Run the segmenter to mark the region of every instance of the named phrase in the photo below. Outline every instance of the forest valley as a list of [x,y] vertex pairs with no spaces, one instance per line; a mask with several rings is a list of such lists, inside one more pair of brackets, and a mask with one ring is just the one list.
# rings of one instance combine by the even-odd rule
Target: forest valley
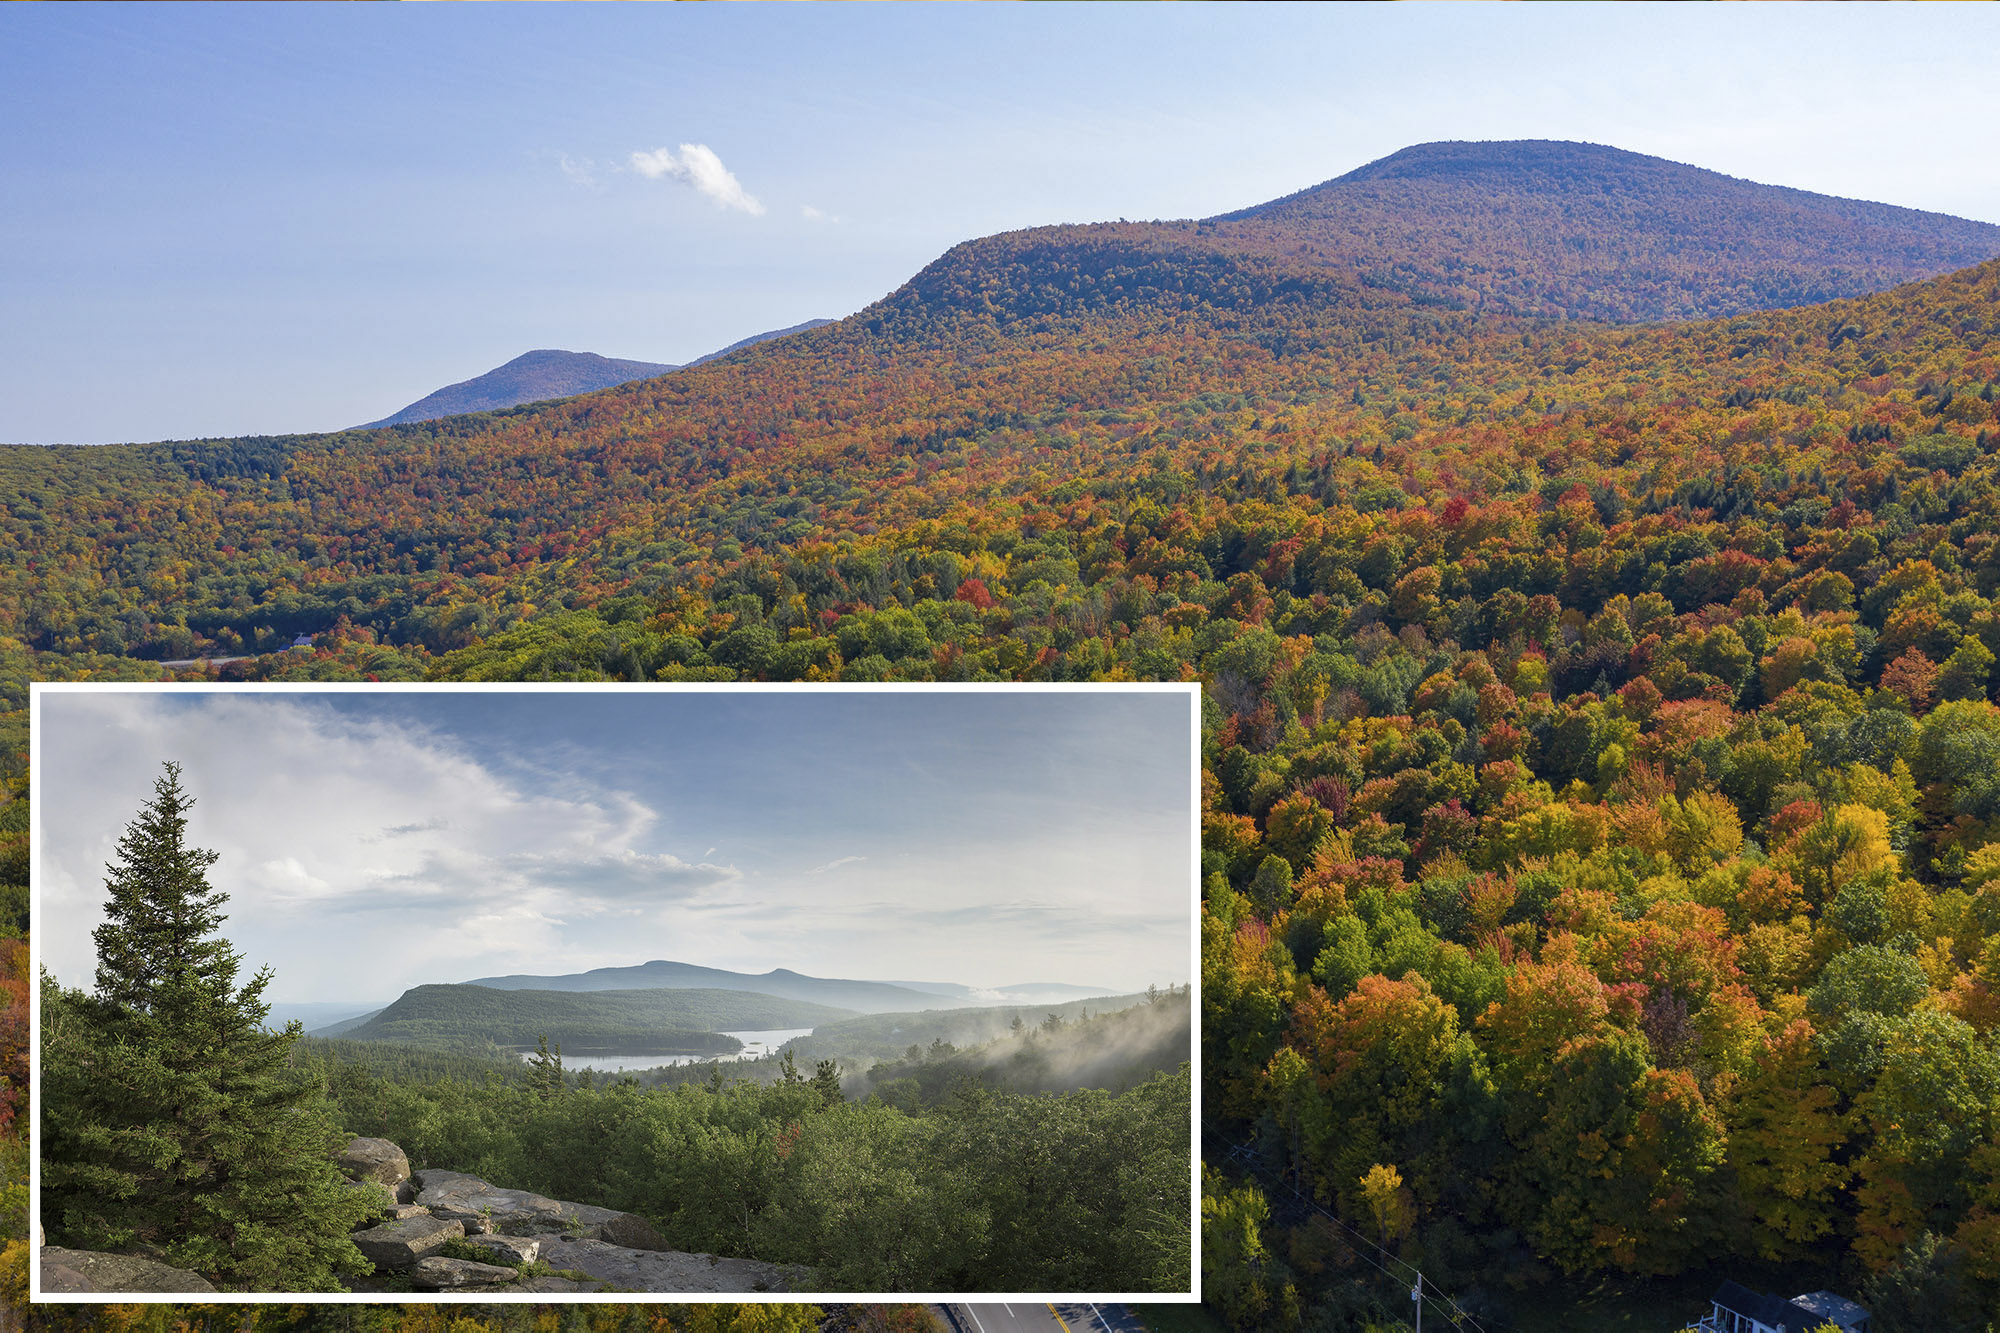
[[[3,453],[5,677],[167,679],[161,657],[262,654],[211,670],[238,679],[1201,680],[1203,1117],[1237,1156],[1204,1173],[1203,1293],[1233,1328],[1394,1326],[1410,1305],[1339,1231],[1274,1207],[1292,1189],[1463,1300],[1489,1327],[1601,1280],[1756,1267],[1857,1294],[1883,1330],[1987,1328],[2000,1279],[2000,261],[1808,306],[1749,285],[1692,310],[1591,305],[1605,282],[1498,249],[1444,282],[1455,255],[1435,218],[1391,269],[1356,271],[1212,229],[1053,228],[965,246],[860,316],[686,372],[557,404],[354,435]],[[781,1087],[646,1095],[597,1088],[513,1109],[620,1142],[685,1134],[743,1153],[748,1179],[781,1182],[849,1138],[972,1172],[980,1139],[1048,1115],[1083,1155],[1116,1098],[973,1096],[910,1116]],[[519,1152],[468,1098],[454,1110],[397,1087],[385,1101],[456,1152]],[[1680,323],[1596,324],[1502,297],[1533,277],[1558,307]],[[809,1192],[766,1222],[770,1237],[807,1236],[823,1216]],[[1163,1084],[1121,1115],[1178,1096]]]

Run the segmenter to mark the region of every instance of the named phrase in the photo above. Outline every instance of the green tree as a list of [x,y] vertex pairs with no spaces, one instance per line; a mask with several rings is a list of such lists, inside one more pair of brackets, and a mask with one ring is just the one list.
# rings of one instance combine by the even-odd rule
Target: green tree
[[1894,1266],[1874,1276],[1862,1293],[1882,1333],[1978,1333],[1987,1326],[1979,1311],[1979,1292],[1966,1278],[1964,1253],[1928,1231],[1902,1250]]
[[543,1100],[557,1097],[565,1087],[560,1041],[551,1052],[545,1034],[538,1037],[536,1053],[528,1059],[530,1085]]
[[169,763],[150,801],[121,838],[107,874],[107,920],[95,933],[99,956],[95,994],[65,990],[44,974],[41,1019],[44,1112],[43,1218],[53,1241],[85,1248],[156,1247],[170,1261],[237,1289],[339,1290],[336,1274],[368,1271],[347,1235],[371,1210],[365,1192],[349,1189],[331,1158],[341,1139],[319,1082],[289,1070],[286,1058],[301,1026],[266,1032],[268,969],[238,988],[239,954],[218,935],[225,897],[205,880],[216,854],[186,845],[189,799]]

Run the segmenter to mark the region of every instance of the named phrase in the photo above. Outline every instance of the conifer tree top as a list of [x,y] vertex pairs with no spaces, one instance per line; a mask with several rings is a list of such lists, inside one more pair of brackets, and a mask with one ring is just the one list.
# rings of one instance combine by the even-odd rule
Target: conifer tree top
[[233,981],[237,959],[227,941],[212,937],[226,918],[220,909],[228,896],[209,885],[205,874],[219,854],[187,845],[188,812],[194,802],[181,786],[179,765],[168,761],[154,787],[154,797],[124,831],[106,875],[106,920],[93,933],[99,957],[95,986],[101,998],[129,1009],[152,1009],[163,986],[193,974],[220,975]]

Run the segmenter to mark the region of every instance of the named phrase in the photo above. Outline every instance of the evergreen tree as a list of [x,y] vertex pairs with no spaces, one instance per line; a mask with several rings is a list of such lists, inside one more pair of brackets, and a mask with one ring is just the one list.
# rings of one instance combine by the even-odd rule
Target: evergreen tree
[[537,1051],[527,1062],[530,1070],[529,1083],[543,1100],[549,1100],[561,1094],[565,1090],[564,1072],[559,1041],[551,1054],[546,1035],[538,1036]]
[[107,921],[94,933],[99,955],[95,994],[65,990],[43,975],[43,1216],[52,1241],[84,1248],[154,1247],[171,1263],[203,1273],[222,1286],[250,1290],[339,1290],[336,1274],[368,1271],[347,1235],[374,1207],[367,1191],[350,1189],[331,1158],[342,1140],[320,1083],[288,1068],[288,1051],[302,1030],[296,1021],[279,1033],[265,1031],[267,968],[238,989],[239,953],[218,935],[225,897],[204,878],[217,854],[186,845],[188,798],[175,765],[168,763],[151,800],[125,832],[107,872]]

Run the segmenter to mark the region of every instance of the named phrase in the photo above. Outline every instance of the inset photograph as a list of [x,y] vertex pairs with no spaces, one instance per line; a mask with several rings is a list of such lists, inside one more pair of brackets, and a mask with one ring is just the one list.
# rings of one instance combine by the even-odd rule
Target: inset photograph
[[85,1301],[210,1291],[253,1298],[792,1299],[812,1296],[1192,1299],[1196,687],[985,688],[201,688],[34,686],[34,943],[43,977],[38,1003],[36,1299]]

